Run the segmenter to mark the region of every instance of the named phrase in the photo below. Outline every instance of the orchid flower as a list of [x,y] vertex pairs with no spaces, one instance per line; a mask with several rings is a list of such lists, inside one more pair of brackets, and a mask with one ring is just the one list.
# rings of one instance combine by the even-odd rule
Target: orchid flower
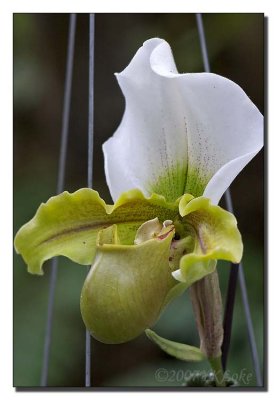
[[[43,262],[57,255],[65,256],[82,265],[92,265],[84,284],[81,295],[81,311],[86,327],[95,338],[105,343],[121,343],[133,339],[156,322],[165,306],[174,298],[196,282],[215,271],[217,259],[223,259],[238,263],[242,256],[242,242],[235,217],[217,205],[221,197],[236,176],[263,146],[263,117],[256,107],[237,84],[221,76],[210,73],[196,73],[178,74],[169,45],[163,40],[155,38],[145,42],[125,69],[116,76],[125,98],[126,106],[121,124],[113,136],[103,145],[106,179],[115,205],[107,205],[93,189],[83,188],[72,194],[65,192],[40,205],[34,218],[21,228],[15,238],[15,250],[22,255],[31,274],[42,274]],[[179,358],[195,360],[202,359],[203,352],[191,346],[172,344],[147,329],[147,334],[163,348],[175,355],[181,353]]]

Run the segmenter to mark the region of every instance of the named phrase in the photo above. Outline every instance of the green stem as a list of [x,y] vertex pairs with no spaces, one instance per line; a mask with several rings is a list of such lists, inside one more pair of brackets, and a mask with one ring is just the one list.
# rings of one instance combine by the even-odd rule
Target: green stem
[[224,376],[224,372],[222,367],[221,356],[219,356],[215,358],[209,358],[209,361],[212,369],[214,373],[215,381],[217,387],[225,387],[226,385],[225,379]]

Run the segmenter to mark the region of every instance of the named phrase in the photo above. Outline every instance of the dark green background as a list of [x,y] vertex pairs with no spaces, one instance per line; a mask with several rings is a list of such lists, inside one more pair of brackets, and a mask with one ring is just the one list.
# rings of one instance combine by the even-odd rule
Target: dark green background
[[[67,41],[68,14],[14,14],[14,232],[33,216],[39,204],[55,194],[58,164]],[[194,14],[97,14],[95,35],[95,131],[94,154],[94,186],[106,201],[111,201],[105,181],[101,145],[115,130],[121,119],[124,108],[124,100],[113,74],[124,69],[144,41],[152,37],[163,37],[171,45],[179,72],[200,72],[203,68]],[[263,113],[264,88],[263,75],[263,28],[264,18],[262,14],[207,14],[203,16],[212,71],[232,79],[240,85]],[[208,371],[206,363],[196,364],[182,363],[164,354],[143,336],[131,342],[121,345],[104,345],[92,339],[92,382],[94,386],[182,386],[186,372],[200,369]],[[231,187],[236,215],[244,241],[244,265],[252,315],[261,364],[263,366],[264,317],[263,300],[264,274],[263,155],[261,152],[237,178]],[[49,378],[49,386],[84,386],[84,356],[85,332],[79,309],[79,296],[86,273],[86,268],[76,265],[64,258],[60,258],[55,303]],[[14,256],[14,386],[39,386],[48,295],[50,264],[45,265],[45,277],[30,276],[20,256]],[[78,15],[70,126],[70,132],[65,189],[71,191],[86,186],[88,77],[88,15]],[[167,308],[154,330],[170,339],[198,346],[198,339],[188,296],[184,294]],[[245,321],[240,294],[238,289],[234,318],[233,333],[228,368],[233,374],[242,371],[250,375],[248,387],[255,384]],[[225,297],[229,268],[229,263],[220,263],[218,267],[223,295]],[[161,383],[155,376],[157,368],[166,368],[169,377]]]

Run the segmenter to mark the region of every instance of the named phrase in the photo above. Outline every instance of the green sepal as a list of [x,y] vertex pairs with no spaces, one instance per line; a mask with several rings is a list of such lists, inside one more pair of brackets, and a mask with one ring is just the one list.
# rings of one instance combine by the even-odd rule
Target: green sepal
[[66,192],[50,198],[46,203],[41,204],[32,220],[27,223],[17,232],[14,243],[17,253],[21,254],[28,267],[28,272],[35,274],[43,274],[42,265],[46,260],[59,255],[65,256],[82,265],[90,265],[94,259],[96,247],[96,238],[99,231],[113,224],[117,224],[120,241],[125,244],[133,244],[137,229],[143,222],[157,217],[162,221],[175,218],[178,213],[178,202],[172,203],[167,203],[164,197],[154,194],[150,198],[146,198],[139,190],[134,189],[122,194],[113,206],[106,204],[96,191],[87,188],[83,188],[71,194]]
[[97,242],[97,248],[95,260],[85,281],[81,295],[81,311],[84,322],[91,335],[101,342],[113,344],[126,342],[140,335],[147,328],[153,325],[157,320],[165,305],[165,300],[168,293],[178,282],[172,277],[168,262],[171,242],[175,232],[173,225],[162,229],[161,234],[152,239],[136,245],[121,245],[119,239],[116,224],[99,232]]
[[190,285],[216,269],[216,260],[220,259],[230,261],[234,263],[239,263],[242,257],[243,247],[240,233],[237,227],[237,222],[233,214],[230,213],[218,206],[212,205],[209,199],[203,197],[193,198],[193,196],[186,194],[180,199],[179,206],[179,212],[182,218],[183,231],[194,239],[194,244],[192,248],[188,249],[180,260],[179,269],[173,272],[175,279]]
[[200,349],[196,347],[180,343],[168,340],[158,335],[153,331],[149,329],[146,329],[145,332],[148,338],[160,347],[163,351],[172,356],[180,360],[185,361],[202,361],[206,359],[206,356],[202,353]]

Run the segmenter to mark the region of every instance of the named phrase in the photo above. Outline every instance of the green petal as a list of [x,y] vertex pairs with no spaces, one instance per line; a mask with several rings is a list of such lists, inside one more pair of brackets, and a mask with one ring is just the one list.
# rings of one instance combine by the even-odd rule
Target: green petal
[[241,259],[243,250],[243,246],[240,233],[237,227],[237,222],[234,216],[220,207],[212,205],[209,199],[202,197],[192,199],[190,195],[184,195],[180,201],[179,206],[179,210],[180,214],[183,218],[184,230],[194,238],[194,247],[189,253],[184,255],[180,261],[180,269],[173,272],[173,276],[181,282],[185,282],[189,285],[202,278],[215,270],[217,258],[230,261],[234,263],[239,263]]
[[168,340],[158,335],[153,331],[148,328],[145,332],[148,338],[158,345],[160,348],[168,354],[180,360],[185,361],[201,361],[206,359],[206,356],[202,353],[200,349],[196,347],[180,343]]
[[133,243],[136,231],[143,222],[157,217],[161,220],[174,219],[178,213],[178,203],[166,203],[164,197],[155,194],[146,199],[140,191],[134,189],[122,194],[114,206],[106,205],[97,192],[91,189],[83,188],[71,194],[66,192],[51,198],[39,207],[34,217],[18,231],[14,242],[16,251],[21,254],[28,267],[28,272],[36,274],[43,274],[42,265],[44,261],[58,255],[65,256],[80,264],[90,265],[94,259],[96,238],[99,230],[114,224],[118,224],[118,233],[121,243],[128,244]]
[[131,340],[139,335],[147,328],[153,325],[157,320],[164,306],[166,297],[171,288],[179,284],[172,276],[168,261],[171,242],[175,231],[173,226],[163,229],[160,235],[137,245],[120,245],[118,237],[117,226],[115,225],[99,232],[95,261],[85,281],[81,295],[81,311],[84,322],[87,328],[96,339],[105,343],[121,343]]

